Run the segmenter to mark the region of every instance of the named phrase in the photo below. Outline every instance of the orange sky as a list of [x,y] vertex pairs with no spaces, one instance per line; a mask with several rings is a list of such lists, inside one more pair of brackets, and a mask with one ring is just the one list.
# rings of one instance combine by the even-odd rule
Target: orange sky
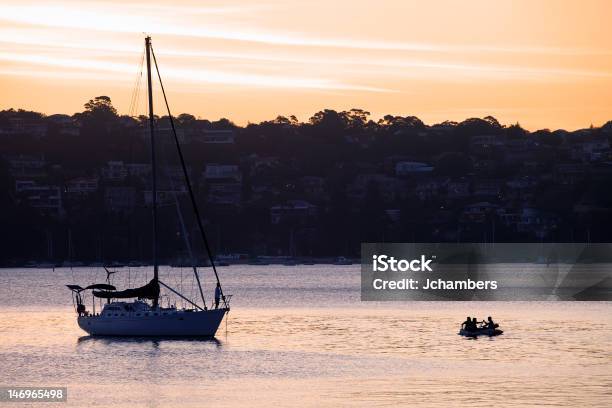
[[[305,121],[317,110],[363,108],[377,117],[385,114],[416,115],[427,123],[493,115],[505,124],[519,122],[528,129],[547,128],[573,129],[602,124],[612,118],[612,1],[601,0],[425,1],[290,0],[230,1],[214,2],[181,0],[171,1],[52,1],[3,0],[0,6],[0,108],[24,108],[50,113],[72,113],[82,110],[82,104],[95,95],[108,95],[121,113],[128,113],[143,47],[143,32],[150,32],[174,113],[187,112],[209,119],[227,117],[241,124],[294,114]],[[144,113],[145,104],[141,97],[137,113]]]

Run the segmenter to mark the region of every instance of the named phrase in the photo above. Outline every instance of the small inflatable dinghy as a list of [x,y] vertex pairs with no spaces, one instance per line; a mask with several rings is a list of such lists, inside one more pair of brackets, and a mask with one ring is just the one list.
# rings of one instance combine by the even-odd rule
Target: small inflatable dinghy
[[475,331],[469,331],[462,329],[460,330],[458,334],[465,337],[470,337],[475,338],[479,336],[487,336],[491,337],[496,336],[503,334],[503,330],[499,329],[479,328]]

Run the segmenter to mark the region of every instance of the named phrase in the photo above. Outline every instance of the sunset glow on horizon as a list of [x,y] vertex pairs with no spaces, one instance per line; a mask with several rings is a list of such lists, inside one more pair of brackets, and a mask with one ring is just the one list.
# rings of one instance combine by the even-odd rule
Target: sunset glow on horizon
[[[52,114],[81,112],[84,102],[97,95],[109,95],[120,113],[127,115],[141,60],[145,33],[150,34],[174,114],[185,112],[213,120],[226,117],[240,124],[272,119],[278,115],[295,115],[304,122],[318,110],[362,108],[371,112],[374,120],[386,114],[419,116],[427,124],[493,115],[503,124],[519,123],[528,129],[555,128],[575,129],[601,125],[612,118],[612,27],[607,21],[612,13],[612,3],[604,0],[572,1],[540,0],[458,2],[454,1],[268,1],[263,3],[241,0],[212,2],[181,0],[170,2],[155,0],[146,2],[109,0],[85,2],[65,0],[42,2],[5,0],[0,6],[0,109],[20,108]],[[145,113],[144,99],[136,113]]]

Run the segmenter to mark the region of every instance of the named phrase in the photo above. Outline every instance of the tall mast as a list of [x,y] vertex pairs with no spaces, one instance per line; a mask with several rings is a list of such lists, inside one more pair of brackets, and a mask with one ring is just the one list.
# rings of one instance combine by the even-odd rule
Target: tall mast
[[[152,178],[152,204],[153,226],[153,255],[154,281],[158,282],[159,278],[158,273],[158,246],[157,231],[158,227],[157,216],[157,195],[155,147],[154,121],[151,71],[151,60],[150,56],[151,50],[151,39],[148,35],[145,39],[147,70],[148,94],[149,116],[151,148]],[[158,299],[154,299],[153,303],[154,308],[158,303]]]

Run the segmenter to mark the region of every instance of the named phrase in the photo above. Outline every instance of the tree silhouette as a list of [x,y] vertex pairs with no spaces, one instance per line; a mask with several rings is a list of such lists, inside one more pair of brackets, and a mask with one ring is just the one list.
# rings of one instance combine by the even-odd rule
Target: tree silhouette
[[117,117],[117,113],[116,109],[112,106],[111,98],[107,96],[97,96],[84,104],[85,110],[84,115],[94,117],[101,120],[108,120],[113,119]]

